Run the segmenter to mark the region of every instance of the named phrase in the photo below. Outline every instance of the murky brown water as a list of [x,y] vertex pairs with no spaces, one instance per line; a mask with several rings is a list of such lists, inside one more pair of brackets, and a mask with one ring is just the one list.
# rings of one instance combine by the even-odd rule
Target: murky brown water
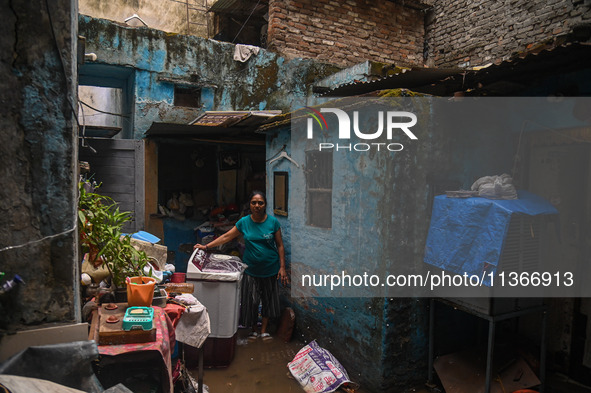
[[[229,366],[225,368],[219,368],[205,369],[204,376],[204,383],[209,389],[209,393],[303,393],[304,391],[297,381],[293,379],[287,368],[287,363],[291,361],[295,355],[305,344],[294,340],[289,343],[285,343],[275,338],[269,341],[258,339],[254,341],[247,340],[248,329],[240,329],[235,352],[235,357]],[[549,385],[545,391],[556,392],[591,393],[589,389],[550,374],[548,378]],[[422,386],[405,390],[405,393],[411,392],[416,393],[427,393],[431,391]],[[192,376],[197,380],[197,369],[189,370]],[[370,393],[362,387],[355,393]]]
[[[204,383],[209,389],[209,393],[304,393],[303,389],[291,375],[286,364],[293,360],[298,351],[307,344],[296,340],[286,343],[276,338],[265,342],[261,339],[248,340],[249,329],[239,329],[237,344],[235,350],[235,357],[229,366],[225,368],[206,368],[204,372]],[[197,370],[188,370],[193,377],[197,379]],[[355,393],[369,393],[362,388]]]
[[[292,378],[286,364],[291,361],[295,355],[305,344],[293,341],[289,343],[284,343],[277,338],[267,341],[259,339],[252,341],[246,339],[247,329],[240,329],[233,361],[227,368],[205,369],[204,376],[204,385],[208,385],[210,393],[253,393],[304,392],[298,382]],[[190,370],[191,375],[197,378],[197,370]]]

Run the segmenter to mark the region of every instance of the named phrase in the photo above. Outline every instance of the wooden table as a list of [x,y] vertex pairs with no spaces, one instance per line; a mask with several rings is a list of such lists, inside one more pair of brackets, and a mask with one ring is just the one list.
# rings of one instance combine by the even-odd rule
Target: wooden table
[[[111,361],[117,361],[117,357],[121,357],[132,354],[146,355],[146,357],[153,358],[154,353],[158,354],[157,359],[161,359],[162,371],[163,376],[162,386],[164,392],[172,392],[173,388],[171,358],[171,353],[175,343],[174,336],[174,329],[170,320],[162,308],[153,306],[154,310],[153,326],[155,330],[155,341],[117,344],[113,345],[98,345],[99,354],[101,355],[101,362],[103,357],[111,357]],[[99,316],[100,312],[94,311],[89,336],[89,340],[93,340],[99,343],[99,327],[100,323]],[[124,310],[127,306],[124,302],[117,305]],[[118,336],[118,341],[122,338]]]

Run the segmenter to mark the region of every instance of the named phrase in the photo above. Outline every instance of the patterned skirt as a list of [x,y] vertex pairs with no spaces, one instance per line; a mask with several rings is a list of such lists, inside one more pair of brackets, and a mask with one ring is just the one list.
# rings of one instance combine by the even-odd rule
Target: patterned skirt
[[241,287],[241,305],[240,322],[242,326],[251,327],[257,323],[258,317],[259,304],[262,304],[261,313],[261,317],[277,318],[280,314],[280,308],[277,276],[275,275],[268,277],[254,277],[244,273],[242,280]]

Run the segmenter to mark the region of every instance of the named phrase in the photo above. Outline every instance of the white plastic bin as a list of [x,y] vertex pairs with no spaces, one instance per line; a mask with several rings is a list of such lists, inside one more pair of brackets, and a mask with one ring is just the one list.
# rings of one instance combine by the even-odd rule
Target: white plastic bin
[[216,338],[230,338],[234,336],[238,329],[238,325],[240,305],[240,295],[242,272],[224,273],[226,272],[201,272],[192,262],[194,255],[192,255],[187,266],[186,282],[194,284],[194,295],[207,309],[210,319],[211,333],[209,337]]

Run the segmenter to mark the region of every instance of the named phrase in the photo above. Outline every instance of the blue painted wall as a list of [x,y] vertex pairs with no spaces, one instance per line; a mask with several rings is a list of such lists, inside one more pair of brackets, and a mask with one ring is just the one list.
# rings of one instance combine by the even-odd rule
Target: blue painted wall
[[[319,64],[312,60],[298,59],[287,60],[270,51],[262,50],[244,63],[233,60],[235,45],[193,36],[178,35],[141,27],[137,28],[124,26],[108,21],[81,15],[79,19],[80,34],[86,38],[86,53],[93,52],[97,54],[97,63],[133,68],[135,72],[132,78],[134,96],[134,132],[123,137],[141,139],[154,121],[186,124],[207,110],[279,110],[288,111],[293,106],[305,106],[312,83],[340,69],[334,66]],[[201,99],[203,107],[198,109],[173,106],[174,86],[170,79],[203,83]]]
[[[267,160],[272,159],[283,148],[299,164],[299,168],[285,159],[267,165],[268,200],[273,201],[273,171],[286,171],[289,175],[289,217],[278,216],[283,232],[292,279],[302,272],[331,274],[343,271],[353,274],[365,271],[379,275],[421,264],[429,222],[429,214],[433,192],[439,186],[450,184],[466,189],[480,176],[512,172],[519,130],[487,125],[485,112],[477,126],[439,128],[437,124],[431,124],[430,113],[425,109],[419,120],[427,123],[417,143],[406,143],[404,152],[384,154],[333,152],[332,229],[312,228],[306,224],[306,182],[305,151],[317,149],[317,142],[309,142],[303,133],[293,134],[288,125],[271,130],[267,137]],[[110,22],[81,16],[79,32],[87,38],[87,52],[97,52],[99,62],[134,68],[133,85],[137,98],[134,109],[135,129],[132,136],[140,139],[153,121],[185,123],[197,117],[201,110],[173,107],[173,86],[158,77],[191,79],[196,76],[211,87],[203,88],[202,99],[206,104],[202,110],[247,110],[280,109],[286,112],[311,103],[308,99],[311,84],[338,70],[306,60],[287,60],[264,50],[244,64],[232,60],[234,45],[199,38],[168,34],[148,29],[123,27]],[[387,391],[426,379],[427,305],[423,300],[383,296],[367,297],[374,293],[362,293],[354,297],[339,297],[334,293],[320,297],[303,297],[295,279],[290,288],[284,289],[284,303],[290,304],[296,312],[297,334],[306,341],[316,339],[343,363],[351,376],[369,391]]]
[[[304,340],[316,339],[340,359],[352,376],[371,391],[387,391],[423,382],[426,378],[428,305],[426,300],[401,297],[339,298],[339,291],[304,290],[298,278],[302,274],[339,274],[342,270],[352,275],[367,272],[371,274],[414,272],[422,266],[423,252],[429,224],[432,197],[435,192],[449,190],[453,183],[457,189],[469,189],[473,182],[483,176],[515,172],[517,187],[522,179],[521,165],[516,163],[521,132],[546,131],[548,126],[561,127],[582,126],[581,122],[571,117],[573,102],[566,100],[548,107],[546,98],[518,102],[496,97],[479,106],[450,106],[447,99],[439,99],[431,108],[419,100],[413,111],[418,117],[417,141],[404,142],[405,149],[397,153],[333,151],[332,229],[315,228],[307,225],[306,162],[306,151],[318,150],[318,143],[324,141],[334,142],[335,136],[326,131],[311,141],[297,124],[306,116],[299,111],[291,114],[292,127],[279,125],[268,130],[267,158],[271,159],[283,146],[300,168],[283,159],[267,167],[268,174],[279,170],[289,172],[289,218],[282,221],[291,254],[290,265],[292,277],[291,293],[293,306],[296,311],[298,332]],[[326,115],[329,130],[335,132],[338,128],[333,116]],[[304,297],[312,293],[326,297]],[[328,107],[342,105],[336,101]],[[351,143],[359,143],[359,139],[352,138]],[[273,185],[269,177],[271,194]],[[510,114],[509,108],[517,109]]]
[[[315,339],[340,359],[352,377],[370,391],[387,391],[394,388],[403,388],[425,380],[428,342],[427,325],[428,306],[426,300],[381,296],[374,297],[377,290],[358,291],[355,297],[342,297],[340,292],[304,291],[298,278],[302,274],[339,274],[343,271],[351,275],[366,272],[383,276],[389,273],[412,272],[415,266],[421,266],[425,241],[428,229],[433,179],[444,179],[469,187],[475,179],[483,175],[510,172],[515,149],[513,133],[505,128],[486,129],[486,125],[437,128],[432,123],[430,108],[418,106],[419,125],[418,141],[402,141],[405,147],[402,152],[363,152],[333,151],[332,229],[307,226],[306,171],[306,151],[317,150],[319,139],[309,140],[301,129],[282,126],[270,131],[267,141],[267,159],[271,159],[285,145],[287,153],[302,167],[298,167],[284,159],[267,166],[269,198],[272,198],[272,171],[287,171],[289,175],[289,217],[280,218],[290,256],[292,307],[296,310],[298,334],[306,341]],[[338,129],[336,124],[327,116],[329,131]],[[292,114],[292,122],[297,122],[297,114]],[[305,297],[317,293],[324,297]],[[330,136],[327,132],[323,137],[330,142]],[[363,142],[353,137],[351,143]]]

